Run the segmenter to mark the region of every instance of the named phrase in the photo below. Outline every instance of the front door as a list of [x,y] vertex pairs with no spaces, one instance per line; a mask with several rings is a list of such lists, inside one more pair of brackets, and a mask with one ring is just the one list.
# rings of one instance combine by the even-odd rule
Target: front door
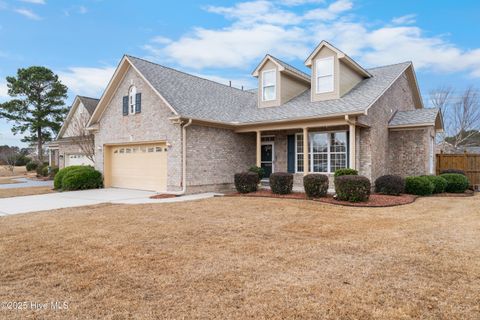
[[264,178],[269,178],[269,177],[273,171],[273,158],[274,150],[273,143],[262,143],[261,150],[261,167],[265,170],[265,174]]

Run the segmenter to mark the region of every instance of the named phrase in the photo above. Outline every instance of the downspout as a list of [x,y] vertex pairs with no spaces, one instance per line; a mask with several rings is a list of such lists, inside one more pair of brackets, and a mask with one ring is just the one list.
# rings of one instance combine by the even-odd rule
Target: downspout
[[187,123],[182,126],[182,190],[178,193],[176,193],[177,196],[185,194],[186,190],[186,165],[187,159],[186,155],[187,149],[186,136],[187,138],[186,132],[186,128],[191,125],[193,119],[189,119]]

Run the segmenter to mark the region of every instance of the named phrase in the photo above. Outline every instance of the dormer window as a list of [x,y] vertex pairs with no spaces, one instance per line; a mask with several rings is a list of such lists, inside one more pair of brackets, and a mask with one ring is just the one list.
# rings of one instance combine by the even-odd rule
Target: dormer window
[[275,100],[276,98],[276,71],[277,70],[273,69],[271,70],[267,70],[262,72],[262,100],[264,101],[268,101]]
[[136,87],[132,85],[129,90],[129,114],[135,114],[136,106]]
[[329,58],[316,59],[316,94],[334,92],[334,57],[327,57]]

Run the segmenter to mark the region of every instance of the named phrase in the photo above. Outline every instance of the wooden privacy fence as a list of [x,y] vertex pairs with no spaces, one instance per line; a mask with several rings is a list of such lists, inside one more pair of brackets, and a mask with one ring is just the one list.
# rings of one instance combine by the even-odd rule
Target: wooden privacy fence
[[442,170],[451,169],[459,169],[464,171],[469,180],[471,185],[480,185],[480,154],[471,154],[467,153],[459,154],[447,154],[441,153],[436,155],[436,170],[437,176]]

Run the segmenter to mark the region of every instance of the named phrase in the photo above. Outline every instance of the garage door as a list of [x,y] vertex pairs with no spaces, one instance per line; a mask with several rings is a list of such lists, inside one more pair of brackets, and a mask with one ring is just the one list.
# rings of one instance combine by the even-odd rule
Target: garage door
[[65,167],[76,165],[89,165],[93,166],[94,164],[93,162],[84,155],[74,154],[66,154],[65,157]]
[[150,190],[159,192],[166,191],[167,171],[167,146],[162,142],[161,144],[129,145],[117,146],[111,147],[111,187],[146,190]]

